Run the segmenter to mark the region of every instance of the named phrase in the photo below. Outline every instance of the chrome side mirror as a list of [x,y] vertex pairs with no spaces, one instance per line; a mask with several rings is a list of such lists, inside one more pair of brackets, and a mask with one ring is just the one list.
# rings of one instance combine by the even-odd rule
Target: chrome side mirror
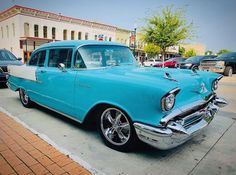
[[62,72],[66,72],[65,65],[66,64],[60,63],[58,65],[58,69],[62,71]]

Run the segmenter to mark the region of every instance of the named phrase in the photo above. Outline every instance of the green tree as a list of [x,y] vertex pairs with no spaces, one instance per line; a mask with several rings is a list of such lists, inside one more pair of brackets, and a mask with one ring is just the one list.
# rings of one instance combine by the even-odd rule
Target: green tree
[[208,49],[205,53],[205,55],[212,55],[213,53],[213,51],[209,50]]
[[185,48],[183,47],[179,47],[179,53],[182,57],[185,53]]
[[151,58],[155,57],[156,55],[160,53],[160,47],[153,44],[147,44],[144,48],[145,53],[147,53],[148,57]]
[[160,46],[162,57],[163,61],[166,55],[166,48],[171,46],[178,45],[183,41],[187,39],[191,39],[193,36],[192,23],[187,23],[183,9],[178,9],[174,12],[172,6],[168,6],[162,10],[162,14],[154,14],[153,16],[145,18],[146,26],[142,29],[144,33],[144,41],[148,43],[152,43],[156,45]]
[[194,49],[189,49],[191,50],[186,51],[184,55],[184,57],[188,58],[189,57],[196,56],[196,53]]
[[225,53],[231,52],[230,51],[226,49],[223,49],[219,50],[220,51],[216,54],[219,55]]

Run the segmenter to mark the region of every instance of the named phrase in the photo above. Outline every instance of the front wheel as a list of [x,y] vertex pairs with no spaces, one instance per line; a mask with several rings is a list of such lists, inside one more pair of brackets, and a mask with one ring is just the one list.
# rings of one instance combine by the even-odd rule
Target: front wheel
[[233,73],[233,70],[231,66],[227,66],[225,69],[224,74],[226,76],[230,76],[231,77]]
[[130,119],[129,118],[125,113],[118,109],[114,107],[110,107],[103,110],[102,111],[99,116],[98,121],[98,129],[101,136],[107,146],[113,149],[120,151],[125,151],[123,152],[130,151],[132,147],[133,148],[137,140],[137,136],[136,135],[135,130]]
[[22,103],[24,107],[30,108],[32,106],[32,102],[26,93],[24,89],[19,89],[19,94],[21,102]]

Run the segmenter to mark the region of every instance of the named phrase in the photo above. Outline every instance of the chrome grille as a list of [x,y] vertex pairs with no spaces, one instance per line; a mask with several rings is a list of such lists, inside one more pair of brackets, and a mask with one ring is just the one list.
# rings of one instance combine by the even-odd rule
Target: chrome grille
[[203,61],[202,63],[201,61],[201,66],[214,67],[216,65],[216,61]]

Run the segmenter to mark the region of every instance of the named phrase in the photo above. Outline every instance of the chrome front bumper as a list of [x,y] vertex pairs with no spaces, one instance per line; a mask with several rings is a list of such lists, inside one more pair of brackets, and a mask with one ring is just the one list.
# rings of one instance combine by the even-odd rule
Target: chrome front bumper
[[190,105],[188,109],[187,107],[184,112],[182,109],[182,113],[187,113],[188,115],[182,117],[180,112],[175,112],[170,114],[164,118],[162,118],[167,120],[162,120],[162,124],[156,127],[154,127],[139,123],[134,123],[134,125],[138,138],[142,141],[156,148],[164,150],[173,148],[185,142],[194,136],[198,133],[210,123],[214,117],[214,115],[218,112],[219,108],[224,107],[228,103],[222,98],[215,97],[211,99],[205,104],[203,104],[203,107],[191,113],[188,113],[193,109],[200,105],[198,104]]

